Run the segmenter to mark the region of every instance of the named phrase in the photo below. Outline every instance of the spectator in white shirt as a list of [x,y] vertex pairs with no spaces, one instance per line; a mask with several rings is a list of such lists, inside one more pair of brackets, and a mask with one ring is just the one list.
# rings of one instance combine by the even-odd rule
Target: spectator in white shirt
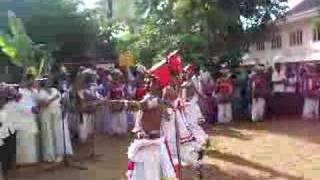
[[280,93],[285,92],[285,85],[286,77],[284,69],[281,65],[277,63],[278,64],[275,64],[274,70],[272,74],[273,91],[273,93]]

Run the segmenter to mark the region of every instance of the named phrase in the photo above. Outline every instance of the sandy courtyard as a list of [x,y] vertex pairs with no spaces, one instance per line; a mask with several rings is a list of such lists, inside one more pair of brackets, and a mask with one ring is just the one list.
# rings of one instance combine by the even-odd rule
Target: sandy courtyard
[[[206,153],[203,177],[204,180],[272,180],[296,180],[301,179],[316,180],[320,179],[320,122],[296,120],[274,120],[261,123],[252,123],[242,122],[229,125],[220,126],[216,126],[208,130],[211,136],[212,147]],[[21,168],[11,173],[10,180],[121,180],[125,172],[126,166],[126,151],[129,140],[105,137],[100,136],[98,140],[98,152],[105,155],[98,161],[83,161],[86,166],[89,167],[89,171],[81,171],[70,168],[57,167],[55,168],[45,168],[33,167]],[[183,180],[192,180],[193,171],[185,170]]]

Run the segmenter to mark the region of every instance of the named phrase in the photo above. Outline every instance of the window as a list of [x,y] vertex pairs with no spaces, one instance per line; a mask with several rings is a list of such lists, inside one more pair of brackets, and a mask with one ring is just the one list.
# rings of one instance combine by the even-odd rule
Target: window
[[260,41],[256,42],[256,50],[261,51],[263,51],[265,49],[264,42],[265,41]]
[[293,32],[290,33],[290,46],[297,46],[302,45],[303,41],[303,32],[300,30]]
[[319,41],[320,41],[320,25],[317,25],[313,30],[313,40],[314,42]]
[[244,42],[242,45],[242,47],[245,52],[249,52],[250,47],[250,43],[248,42]]
[[275,35],[271,40],[271,48],[274,49],[278,49],[282,47],[282,39],[280,35]]

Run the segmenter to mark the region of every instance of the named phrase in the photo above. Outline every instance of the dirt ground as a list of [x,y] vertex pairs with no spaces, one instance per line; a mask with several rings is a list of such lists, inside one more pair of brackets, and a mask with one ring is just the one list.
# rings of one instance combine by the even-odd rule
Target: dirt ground
[[[227,125],[216,126],[209,129],[212,147],[206,152],[205,163],[203,169],[203,180],[297,180],[301,179],[312,180],[316,180],[320,179],[320,122],[313,121],[293,120],[285,120],[281,119],[257,123],[240,122]],[[11,173],[10,180],[115,180],[122,180],[126,167],[126,151],[129,140],[125,138],[112,138],[101,136],[97,141],[99,153],[104,154],[99,161],[85,160],[81,162],[90,169],[87,171],[81,171],[70,168],[59,167],[41,168],[39,166],[33,167],[21,168]],[[183,180],[193,180],[194,171],[190,170],[185,170]],[[82,151],[80,157],[84,154]]]

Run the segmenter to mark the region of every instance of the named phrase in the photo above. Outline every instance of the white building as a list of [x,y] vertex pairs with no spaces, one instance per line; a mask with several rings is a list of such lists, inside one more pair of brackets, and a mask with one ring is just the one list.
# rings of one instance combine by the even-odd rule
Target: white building
[[281,63],[294,62],[320,61],[320,0],[304,0],[292,9],[289,12],[286,20],[276,23],[277,28],[276,32],[271,34],[270,39],[262,40],[258,40],[250,44],[249,53],[244,56],[243,59],[244,64],[262,63],[265,64],[273,64],[277,62]]

